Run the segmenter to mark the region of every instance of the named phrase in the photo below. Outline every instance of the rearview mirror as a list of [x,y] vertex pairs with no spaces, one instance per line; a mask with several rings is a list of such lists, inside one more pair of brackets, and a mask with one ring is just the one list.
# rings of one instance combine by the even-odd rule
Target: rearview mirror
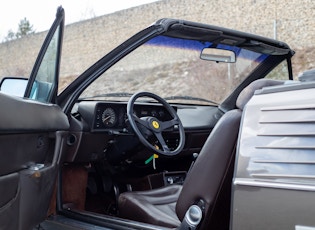
[[234,63],[236,60],[236,56],[234,52],[230,50],[226,50],[213,48],[204,48],[201,53],[200,58],[204,60],[220,62],[230,63]]
[[10,77],[6,77],[4,78],[3,78],[0,84],[0,91],[6,94],[22,97],[23,97],[25,92],[28,81],[28,79],[26,78],[18,78]]

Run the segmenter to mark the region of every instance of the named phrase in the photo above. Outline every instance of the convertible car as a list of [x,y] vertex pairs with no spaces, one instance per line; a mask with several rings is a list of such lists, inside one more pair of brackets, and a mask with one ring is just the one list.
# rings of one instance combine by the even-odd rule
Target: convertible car
[[53,24],[41,49],[29,78],[3,78],[0,87],[0,229],[9,229],[234,229],[287,229],[306,230],[315,229],[315,128],[315,86],[313,73],[299,80],[293,80],[291,61],[294,51],[285,43],[260,36],[194,22],[167,18],[159,20],[133,36],[99,60],[79,76],[60,93],[59,86],[60,62],[64,22],[64,9],[59,7]]

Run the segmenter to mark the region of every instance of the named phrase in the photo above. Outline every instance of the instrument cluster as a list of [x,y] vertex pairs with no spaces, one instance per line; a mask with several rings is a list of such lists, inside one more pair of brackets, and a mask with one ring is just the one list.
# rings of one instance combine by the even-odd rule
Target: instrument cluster
[[[101,102],[101,103],[96,104],[95,110],[94,127],[95,130],[111,130],[111,129],[119,131],[128,127],[126,122],[128,118],[127,115],[127,103],[105,103]],[[149,116],[155,117],[161,121],[171,120],[172,118],[168,112],[163,106],[159,105],[154,105],[147,103],[135,104],[134,111],[135,115],[139,117],[139,118]]]

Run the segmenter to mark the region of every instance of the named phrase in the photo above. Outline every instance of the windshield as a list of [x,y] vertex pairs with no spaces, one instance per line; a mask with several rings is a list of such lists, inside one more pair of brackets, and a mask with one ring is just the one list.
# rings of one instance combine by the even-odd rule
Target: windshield
[[[87,88],[82,94],[80,99],[93,99],[94,96],[96,100],[104,99],[105,100],[126,101],[131,94],[141,91],[149,91],[176,103],[197,104],[206,104],[221,103],[239,83],[243,81],[268,55],[262,54],[232,46],[222,45],[215,46],[209,42],[176,38],[164,36],[158,36],[147,42],[122,59],[108,70]],[[200,55],[203,49],[210,47],[214,47],[223,49],[232,50],[236,55],[236,63],[215,62],[201,59]]]

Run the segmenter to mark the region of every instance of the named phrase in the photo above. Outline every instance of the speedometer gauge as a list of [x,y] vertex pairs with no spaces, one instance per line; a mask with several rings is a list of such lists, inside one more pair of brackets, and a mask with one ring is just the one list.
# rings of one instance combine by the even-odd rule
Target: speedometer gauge
[[105,109],[102,114],[102,121],[106,127],[112,127],[116,124],[117,120],[117,117],[115,111],[111,108],[109,107]]

